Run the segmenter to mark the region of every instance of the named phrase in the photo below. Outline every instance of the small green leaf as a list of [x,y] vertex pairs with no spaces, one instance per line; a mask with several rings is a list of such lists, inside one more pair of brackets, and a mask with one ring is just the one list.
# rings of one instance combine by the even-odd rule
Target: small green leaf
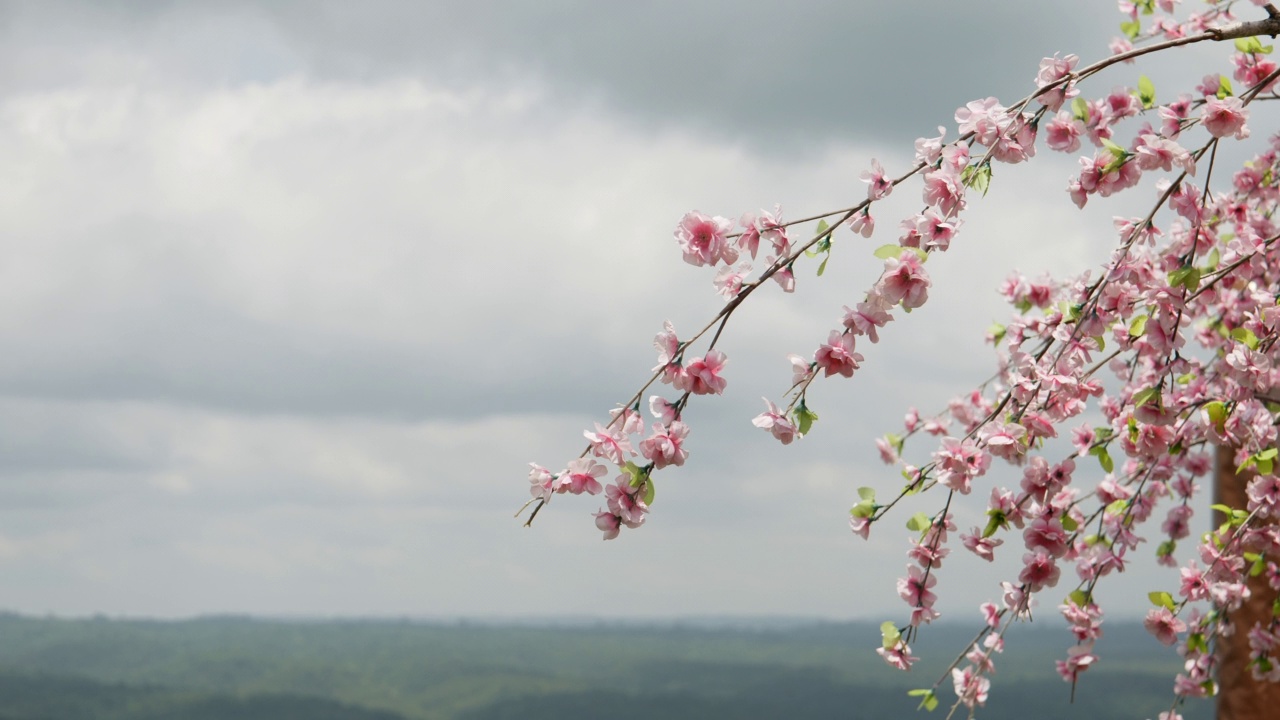
[[801,399],[798,405],[793,411],[793,415],[796,421],[797,429],[802,436],[807,434],[815,421],[819,419],[817,414],[808,409],[803,399]]
[[1147,388],[1137,392],[1132,396],[1132,401],[1136,407],[1142,407],[1149,404],[1153,404],[1158,407],[1161,405],[1161,387],[1155,387],[1153,388]]
[[891,621],[886,621],[880,625],[880,629],[882,636],[882,646],[886,649],[890,649],[894,647],[899,643],[901,636],[899,631],[895,623]]
[[644,496],[644,502],[646,506],[652,506],[655,494],[655,488],[654,483],[650,477],[646,483],[646,488]]
[[1145,314],[1136,317],[1131,323],[1129,329],[1129,335],[1132,340],[1140,337],[1145,333],[1145,327],[1150,317],[1151,316]]
[[1097,344],[1099,353],[1105,351],[1106,344],[1104,336],[1099,335],[1097,336],[1093,336],[1093,338]]
[[916,710],[923,709],[931,712],[937,708],[939,701],[933,689],[926,688],[909,690],[908,695],[912,697],[922,697],[921,703]]
[[1220,75],[1219,80],[1219,88],[1216,94],[1217,99],[1224,99],[1233,95],[1233,90],[1230,79],[1224,75]]
[[1105,473],[1112,473],[1114,469],[1114,463],[1106,448],[1100,448],[1100,452],[1097,455],[1101,466]]
[[1234,43],[1237,50],[1242,53],[1255,54],[1270,54],[1273,50],[1273,46],[1264,46],[1256,35],[1255,37],[1241,38],[1235,40]]
[[1221,401],[1213,401],[1205,405],[1204,408],[1208,416],[1210,421],[1218,432],[1223,432],[1228,414],[1225,403]]
[[1070,593],[1067,599],[1078,607],[1083,608],[1090,604],[1091,600],[1089,594],[1082,589],[1077,589]]
[[1230,337],[1233,339],[1246,345],[1252,350],[1256,350],[1259,343],[1258,339],[1254,333],[1247,328],[1241,327],[1231,330]]
[[1176,541],[1170,540],[1165,540],[1157,547],[1156,554],[1158,558],[1170,557],[1174,552],[1176,548]]
[[994,345],[998,345],[1006,335],[1006,326],[997,323],[993,323],[987,330],[988,334],[992,337],[992,341]]
[[830,253],[822,260],[817,270],[817,276],[821,277],[824,273],[828,262],[830,258]]
[[923,532],[929,528],[932,523],[931,519],[925,512],[917,512],[908,520],[906,525],[907,529],[918,532]]
[[874,256],[880,259],[898,258],[905,249],[903,246],[895,244],[887,244],[875,249]]
[[1090,115],[1088,103],[1083,97],[1076,97],[1072,103],[1072,114],[1075,119],[1083,123],[1088,123]]
[[1139,78],[1137,90],[1138,97],[1145,109],[1149,109],[1153,107],[1155,103],[1155,92],[1154,85],[1147,76],[1143,75]]
[[1199,633],[1190,633],[1186,640],[1188,652],[1198,652],[1207,653],[1209,649],[1207,642],[1203,634]]
[[1175,377],[1175,382],[1179,385],[1187,385],[1197,378],[1197,374],[1189,372]]
[[862,500],[867,501],[874,501],[875,497],[875,492],[874,488],[868,487],[858,488],[857,493]]
[[646,471],[635,464],[634,462],[629,461],[622,467],[623,472],[630,476],[631,479],[629,483],[630,487],[638,487],[644,482],[648,475]]
[[850,511],[850,516],[861,518],[868,518],[873,516],[877,508],[873,501],[866,500],[853,506]]
[[992,174],[992,169],[989,163],[985,163],[980,165],[966,167],[961,176],[963,184],[980,191],[985,196],[989,190]]
[[1113,156],[1113,157],[1121,159],[1128,155],[1128,152],[1121,146],[1107,138],[1102,138],[1101,140],[1103,145]]
[[825,219],[820,219],[817,225],[817,234],[820,235],[829,234],[830,229],[829,225]]
[[1141,32],[1141,23],[1136,20],[1131,21],[1125,21],[1120,24],[1120,30],[1131,40],[1137,39]]
[[1164,607],[1172,611],[1177,607],[1170,593],[1161,591],[1154,591],[1147,594],[1152,604],[1158,607]]
[[1171,288],[1182,286],[1188,290],[1193,292],[1198,289],[1201,277],[1201,272],[1199,268],[1192,266],[1188,266],[1171,271],[1168,275],[1168,283]]
[[1069,532],[1073,532],[1079,528],[1078,523],[1069,515],[1062,515],[1061,522],[1063,529]]

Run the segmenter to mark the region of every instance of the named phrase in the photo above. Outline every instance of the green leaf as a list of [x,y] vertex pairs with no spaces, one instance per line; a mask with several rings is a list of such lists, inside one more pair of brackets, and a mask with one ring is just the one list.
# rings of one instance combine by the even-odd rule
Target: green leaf
[[1088,104],[1086,100],[1082,97],[1076,97],[1072,103],[1072,114],[1075,119],[1087,124],[1090,116]]
[[1209,649],[1207,642],[1203,634],[1199,633],[1190,633],[1186,640],[1188,652],[1196,652],[1207,653]]
[[929,528],[932,523],[931,519],[925,512],[917,512],[908,520],[906,525],[907,529],[919,532],[923,532]]
[[1165,540],[1157,547],[1156,556],[1159,558],[1167,557],[1172,555],[1176,548],[1176,541],[1170,540]]
[[1135,7],[1141,10],[1142,14],[1146,15],[1150,15],[1154,13],[1154,0],[1137,0],[1134,3]]
[[931,712],[937,708],[939,701],[934,691],[928,688],[909,690],[908,695],[912,697],[922,697],[921,703],[916,710],[923,709]]
[[627,461],[621,470],[632,478],[629,483],[630,487],[638,487],[644,482],[648,475],[648,472],[638,466],[633,462]]
[[817,270],[817,276],[821,277],[824,273],[828,262],[830,258],[830,253],[822,260]]
[[874,501],[875,497],[875,492],[874,488],[868,487],[859,487],[857,493],[862,500],[867,501]]
[[880,629],[882,636],[882,646],[886,649],[890,649],[894,647],[899,643],[901,636],[899,631],[895,623],[891,621],[886,621],[881,624]]
[[[1215,246],[1210,252],[1206,260],[1206,266],[1209,271],[1216,270],[1221,261],[1219,249]],[[1264,187],[1269,187],[1270,183],[1264,179]],[[1225,239],[1225,235],[1220,235],[1219,237],[1220,241]]]
[[1102,468],[1106,473],[1111,473],[1114,469],[1114,464],[1112,459],[1105,447],[1099,448],[1100,452],[1096,453]]
[[1199,268],[1192,266],[1188,266],[1171,271],[1168,275],[1168,282],[1171,288],[1181,286],[1192,292],[1198,289],[1201,277],[1201,272]]
[[1131,40],[1137,39],[1141,31],[1141,24],[1138,20],[1134,20],[1120,23],[1120,30]]
[[1145,327],[1151,316],[1143,314],[1137,317],[1131,322],[1129,329],[1129,335],[1132,340],[1140,337],[1145,333]]
[[927,260],[927,253],[923,250],[919,248],[907,247],[895,244],[887,244],[876,249],[874,256],[881,259],[899,258],[903,252],[913,252],[923,262]]
[[1158,408],[1161,404],[1161,387],[1155,387],[1153,388],[1147,388],[1137,392],[1132,396],[1132,401],[1136,407],[1142,407],[1149,404],[1155,404]]
[[1237,50],[1242,53],[1255,54],[1270,54],[1273,50],[1273,46],[1264,46],[1258,37],[1238,38],[1234,42]]
[[1069,532],[1073,532],[1079,528],[1078,524],[1070,515],[1062,515],[1061,522],[1063,529]]
[[992,175],[992,170],[989,163],[985,163],[977,166],[968,166],[962,173],[962,181],[965,186],[981,191],[984,197],[988,192]]
[[820,235],[828,234],[831,228],[825,219],[820,219],[817,225],[817,234]]
[[1145,109],[1149,109],[1153,107],[1155,103],[1155,92],[1154,85],[1147,76],[1143,75],[1139,78],[1137,90],[1138,97]]
[[1249,328],[1240,327],[1231,331],[1230,337],[1235,340],[1243,343],[1252,350],[1256,350],[1259,344],[1258,338]]
[[1107,138],[1102,138],[1102,143],[1107,150],[1110,151],[1113,157],[1121,159],[1128,155],[1128,152],[1121,146]]
[[1072,602],[1078,607],[1083,608],[1090,604],[1091,600],[1089,594],[1082,589],[1077,589],[1070,593],[1067,599]]
[[853,506],[850,511],[850,515],[854,517],[864,518],[868,518],[873,516],[877,507],[872,501],[866,500]]
[[1221,401],[1214,401],[1206,404],[1204,407],[1210,421],[1218,432],[1223,432],[1228,414],[1225,403]]
[[993,323],[988,329],[987,331],[992,337],[993,344],[998,345],[1002,341],[1006,334],[1006,326],[997,323]]
[[1216,94],[1217,99],[1225,99],[1225,98],[1233,95],[1233,90],[1230,79],[1224,75],[1220,75],[1219,80],[1219,88]]
[[654,483],[650,477],[646,484],[646,488],[644,498],[644,502],[646,506],[652,506],[655,494],[655,488]]
[[1177,607],[1170,593],[1161,591],[1154,591],[1147,594],[1152,604],[1158,607],[1164,607],[1172,611]]
[[798,405],[793,411],[793,415],[796,421],[797,429],[802,436],[807,434],[815,421],[819,419],[817,414],[808,409],[803,399],[801,399]]
[[1093,338],[1097,344],[1099,353],[1105,351],[1106,344],[1104,336],[1099,335],[1097,336],[1093,336]]

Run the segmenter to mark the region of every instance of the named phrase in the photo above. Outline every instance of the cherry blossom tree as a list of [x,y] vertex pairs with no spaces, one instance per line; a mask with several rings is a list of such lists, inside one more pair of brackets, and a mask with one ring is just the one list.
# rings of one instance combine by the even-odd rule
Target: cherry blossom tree
[[[865,360],[857,349],[880,341],[885,325],[930,302],[931,275],[954,245],[963,246],[964,211],[995,188],[999,166],[1031,162],[1039,149],[1081,155],[1064,200],[1082,208],[1093,198],[1130,192],[1133,215],[1115,218],[1116,244],[1097,272],[1052,279],[1012,274],[998,290],[1014,309],[1009,319],[987,331],[995,356],[993,375],[934,415],[908,410],[902,427],[875,440],[880,456],[905,482],[890,497],[862,487],[848,515],[851,532],[866,539],[909,495],[934,498],[935,511],[904,518],[913,535],[897,590],[905,605],[901,619],[884,623],[879,653],[892,667],[911,669],[915,637],[938,616],[939,569],[953,550],[1008,567],[1001,593],[980,606],[975,637],[936,683],[911,692],[927,710],[939,706],[946,686],[955,692],[950,713],[984,705],[1007,631],[1038,604],[1057,608],[1071,629],[1057,672],[1073,687],[1094,664],[1104,616],[1094,590],[1107,577],[1121,572],[1149,538],[1159,563],[1178,569],[1176,586],[1152,590],[1144,627],[1184,658],[1162,720],[1179,718],[1182,699],[1220,693],[1220,648],[1235,641],[1242,657],[1237,674],[1273,684],[1280,677],[1280,559],[1280,464],[1276,428],[1280,420],[1280,221],[1280,138],[1251,119],[1262,101],[1279,99],[1280,70],[1266,41],[1280,33],[1280,9],[1262,1],[1211,0],[1192,12],[1175,0],[1119,0],[1123,20],[1110,57],[1086,65],[1074,54],[1043,59],[1031,94],[1007,106],[994,97],[970,101],[953,115],[955,126],[915,142],[915,163],[895,175],[874,159],[861,175],[867,193],[852,206],[786,221],[779,210],[744,214],[738,221],[694,211],[680,220],[673,235],[685,263],[711,269],[713,287],[727,302],[700,330],[682,335],[669,323],[656,335],[657,363],[647,381],[603,423],[585,432],[587,448],[558,472],[533,464],[527,524],[559,494],[603,495],[594,523],[607,540],[642,527],[652,507],[657,473],[688,463],[692,447],[684,413],[689,403],[723,393],[732,374],[718,343],[738,309],[758,292],[793,292],[807,263],[822,275],[834,244],[875,236],[877,203],[894,193],[920,192],[922,209],[880,233],[897,237],[873,252],[884,271],[807,355],[790,354],[790,385],[751,422],[787,446],[813,431],[818,417],[808,402],[823,381],[855,377]],[[1176,88],[1156,88],[1135,62],[1204,42],[1227,47],[1230,65]],[[1193,538],[1193,499],[1212,483],[1215,450],[1230,475],[1245,479],[1238,503],[1214,505],[1219,517],[1209,532]],[[985,503],[985,525],[957,527],[954,509],[967,502]],[[1016,487],[1000,486],[985,477],[996,462],[1012,465],[1022,476]],[[1250,157],[1238,168],[1223,167],[1218,154],[1234,143]],[[1127,86],[1101,89],[1094,78],[1107,69]],[[1146,176],[1156,193],[1132,192]]]

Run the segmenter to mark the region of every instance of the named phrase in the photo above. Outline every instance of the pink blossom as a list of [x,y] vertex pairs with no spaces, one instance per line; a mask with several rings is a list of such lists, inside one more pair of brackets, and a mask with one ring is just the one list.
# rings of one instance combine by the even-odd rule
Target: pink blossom
[[973,667],[965,667],[963,670],[959,668],[952,668],[952,673],[954,689],[958,699],[970,708],[984,705],[988,697],[990,686],[990,680],[974,672]]
[[936,600],[936,594],[930,590],[937,582],[937,577],[930,573],[926,575],[926,571],[915,565],[908,565],[908,577],[897,579],[897,590],[900,597],[910,606],[932,607]]
[[1005,109],[995,97],[989,97],[983,100],[972,101],[956,111],[955,120],[959,125],[958,132],[963,135],[973,132],[977,142],[989,147],[994,143],[999,133],[1008,124],[1008,117]]
[[1248,498],[1247,509],[1251,512],[1257,512],[1258,516],[1263,518],[1272,517],[1280,518],[1280,477],[1273,475],[1259,475],[1249,480],[1247,487],[1247,494]]
[[931,208],[927,208],[923,213],[915,217],[914,228],[915,233],[920,236],[920,248],[927,250],[948,251],[952,239],[962,223],[958,220],[944,218],[939,215]]
[[740,224],[744,227],[744,232],[738,237],[738,244],[739,248],[748,252],[753,260],[757,255],[759,242],[763,240],[770,243],[776,255],[787,255],[790,251],[790,244],[786,229],[781,222],[781,209],[778,205],[773,213],[762,210],[756,215],[744,214],[740,220]]
[[548,500],[553,492],[553,486],[555,478],[549,470],[535,463],[530,463],[531,470],[529,474],[529,479],[531,484],[530,489],[532,497]]
[[1136,147],[1136,160],[1140,169],[1147,171],[1159,169],[1170,172],[1174,166],[1194,176],[1196,171],[1195,161],[1191,153],[1181,146],[1176,141],[1151,134],[1144,134],[1139,137],[1139,141]]
[[877,329],[892,321],[893,317],[886,310],[867,302],[857,303],[856,309],[850,309],[847,305],[843,308],[845,313],[843,321],[844,326],[853,333],[859,335],[865,335],[874,343],[878,342],[878,336]]
[[603,540],[609,540],[616,539],[619,535],[621,526],[620,519],[612,513],[605,511],[600,511],[595,514],[595,521],[596,527],[604,533]]
[[915,142],[915,162],[928,166],[933,166],[937,164],[941,156],[943,142],[946,132],[944,127],[938,126],[939,136],[932,138],[918,138]]
[[891,648],[878,647],[876,651],[889,665],[897,669],[906,671],[911,669],[912,664],[918,660],[918,657],[912,656],[910,647],[904,642],[900,641]]
[[927,204],[938,207],[944,216],[952,217],[965,206],[964,193],[964,187],[958,170],[945,166],[925,174],[923,198]]
[[931,283],[920,259],[913,250],[904,250],[897,258],[891,257],[885,260],[885,269],[877,285],[877,290],[882,297],[892,305],[900,302],[904,308],[913,309],[921,306],[928,300],[928,289]]
[[1032,553],[1024,554],[1023,559],[1024,567],[1019,576],[1019,581],[1028,586],[1031,591],[1035,592],[1047,587],[1052,587],[1056,585],[1060,576],[1060,570],[1050,555],[1041,548]]
[[653,344],[658,353],[658,363],[653,369],[653,373],[669,366],[679,354],[680,348],[680,343],[675,333],[673,326],[670,321],[664,321],[663,330],[656,335]]
[[1056,661],[1056,669],[1066,682],[1074,682],[1078,675],[1094,663],[1098,658],[1091,652],[1092,644],[1084,645],[1079,645],[1068,648],[1068,659]]
[[849,523],[851,529],[853,533],[863,538],[864,540],[869,538],[869,532],[872,524],[869,518],[865,517],[851,516]]
[[1066,554],[1068,547],[1068,535],[1057,518],[1037,518],[1024,530],[1023,535],[1025,545],[1030,551],[1040,547],[1053,558],[1060,558]]
[[875,227],[875,221],[866,208],[854,215],[850,221],[850,229],[865,238],[869,238],[873,235]]
[[676,407],[664,398],[658,395],[650,396],[649,403],[651,414],[663,424],[669,424],[676,419],[677,415]]
[[890,195],[894,186],[892,180],[886,177],[884,169],[876,159],[872,159],[872,169],[861,174],[861,180],[869,184],[868,191],[868,200],[875,201]]
[[595,479],[602,476],[607,472],[605,466],[598,464],[591,458],[579,458],[569,462],[567,470],[561,473],[557,479],[555,490],[558,493],[580,494],[584,492],[591,495],[599,494],[602,490],[602,485]]
[[723,370],[726,360],[724,353],[712,350],[703,357],[694,359],[685,365],[685,373],[675,383],[676,388],[696,395],[715,394],[721,394],[728,383],[720,374]]
[[726,236],[733,228],[733,221],[720,217],[709,217],[697,212],[691,212],[685,215],[676,229],[675,236],[683,251],[685,261],[696,266],[714,265],[721,261],[730,264],[737,261],[738,249],[726,241]]
[[968,534],[961,534],[961,540],[965,548],[984,560],[991,562],[994,560],[994,548],[1004,543],[1003,540],[995,538],[986,538],[982,537],[980,529],[974,526]]
[[[784,292],[789,293],[794,292],[795,286],[795,277],[791,266],[789,264],[780,268],[771,275],[772,279],[781,287]],[[767,261],[771,266],[780,259],[773,256],[768,256]]]
[[584,431],[584,436],[590,443],[593,455],[606,459],[618,465],[624,464],[627,457],[635,455],[629,439],[619,431],[615,431],[595,423],[596,432]]
[[648,508],[639,492],[645,488],[643,484],[637,487],[631,487],[631,476],[624,474],[616,479],[615,483],[605,487],[607,501],[610,513],[616,516],[620,522],[631,528],[638,528],[644,523]]
[[814,364],[800,355],[792,353],[787,355],[788,360],[792,366],[792,387],[796,386],[807,380],[809,376],[814,370]]
[[726,265],[719,270],[713,280],[713,284],[719,294],[723,295],[727,299],[731,299],[740,294],[744,279],[751,273],[751,266],[746,263],[735,265]]
[[854,351],[855,345],[855,336],[851,333],[842,333],[833,329],[830,333],[828,342],[819,347],[815,354],[815,361],[818,367],[824,370],[826,378],[837,374],[845,377],[851,377],[864,359],[862,355]]
[[1242,140],[1250,135],[1246,123],[1250,114],[1238,97],[1228,97],[1223,99],[1211,98],[1207,100],[1202,110],[1201,121],[1208,132],[1215,137],[1221,138],[1230,135]]
[[971,480],[985,473],[990,465],[991,456],[977,445],[973,439],[958,440],[952,437],[945,437],[941,443],[941,449],[933,454],[933,458],[937,465],[938,473],[938,482],[962,494],[968,494],[971,489]]
[[654,464],[655,469],[661,469],[670,465],[682,466],[688,455],[687,451],[683,449],[683,443],[688,434],[689,430],[685,424],[679,421],[671,422],[669,427],[661,423],[656,423],[653,428],[653,435],[640,442],[640,454]]
[[991,602],[981,603],[980,608],[985,622],[988,627],[993,628],[998,627],[1000,620],[1000,615],[998,607]]
[[[1044,58],[1041,62],[1036,81],[1038,87],[1043,88],[1068,77],[1074,69],[1079,60],[1078,55],[1070,54],[1060,59],[1056,55],[1051,58]],[[1040,102],[1054,112],[1058,111],[1064,101],[1078,96],[1079,92],[1071,82],[1065,82],[1038,97]]]
[[1163,644],[1169,646],[1177,643],[1177,635],[1186,630],[1186,624],[1180,620],[1166,607],[1160,607],[1149,610],[1143,622],[1145,628]]
[[1080,138],[1085,130],[1084,125],[1070,114],[1064,111],[1058,114],[1045,125],[1046,143],[1050,149],[1061,152],[1076,152],[1081,146]]
[[784,412],[770,400],[764,397],[767,407],[765,412],[755,417],[752,422],[756,427],[767,430],[784,445],[788,445],[797,437],[798,431],[795,425],[787,419]]
[[899,459],[896,451],[892,445],[884,438],[877,438],[875,442],[881,461],[889,465],[895,464]]

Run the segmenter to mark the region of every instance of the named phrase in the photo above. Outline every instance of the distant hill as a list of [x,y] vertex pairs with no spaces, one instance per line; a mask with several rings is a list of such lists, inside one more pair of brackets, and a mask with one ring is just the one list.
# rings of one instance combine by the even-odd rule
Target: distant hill
[[[915,714],[916,701],[906,696],[908,688],[931,686],[972,637],[975,628],[943,625],[926,628],[916,650],[925,659],[909,674],[888,669],[873,652],[880,636],[876,625],[779,621],[776,629],[730,623],[697,623],[555,626],[379,621],[296,622],[214,617],[180,622],[42,619],[0,614],[0,720],[400,720],[423,719],[497,720],[675,718],[884,718]],[[1135,624],[1109,623],[1099,644],[1100,666],[1082,676],[1075,700],[1052,666],[1071,642],[1065,630],[1037,624],[1013,628],[998,664],[990,703],[977,716],[997,720],[1005,718],[1152,718],[1170,706],[1172,677],[1181,663]],[[1212,705],[1198,701],[1182,708],[1188,720],[1211,717]],[[953,700],[949,678],[941,684],[939,719]]]

